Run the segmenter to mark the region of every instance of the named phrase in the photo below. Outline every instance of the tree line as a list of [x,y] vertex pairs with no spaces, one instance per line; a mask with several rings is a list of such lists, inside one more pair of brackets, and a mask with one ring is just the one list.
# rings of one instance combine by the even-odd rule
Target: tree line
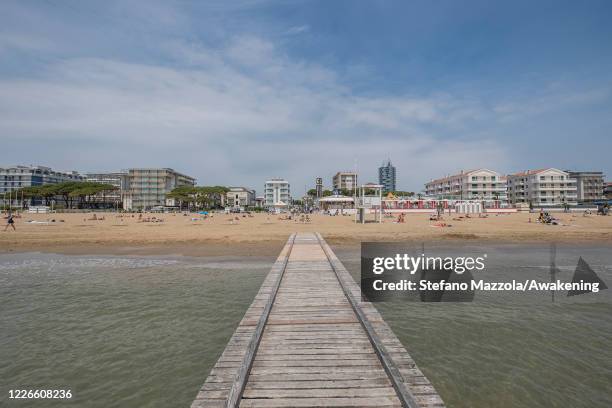
[[181,210],[185,207],[189,210],[194,209],[204,209],[221,208],[223,201],[223,197],[229,190],[229,188],[222,186],[180,186],[175,188],[170,192],[166,194],[166,198],[174,199],[177,203]]
[[70,181],[54,184],[49,184],[24,187],[13,192],[15,199],[39,199],[47,206],[51,205],[52,200],[55,200],[58,196],[62,200],[66,208],[73,208],[76,203],[77,208],[95,207],[99,205],[98,200],[91,199],[95,196],[101,195],[101,202],[105,201],[105,194],[118,190],[118,187],[108,184],[84,181]]

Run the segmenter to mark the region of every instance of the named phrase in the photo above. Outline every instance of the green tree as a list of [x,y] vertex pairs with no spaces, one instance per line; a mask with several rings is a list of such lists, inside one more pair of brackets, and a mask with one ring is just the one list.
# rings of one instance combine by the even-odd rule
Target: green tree
[[230,189],[224,186],[204,186],[202,187],[197,187],[197,197],[196,201],[202,203],[208,208],[220,208],[223,202],[223,198]]
[[78,199],[78,207],[81,208],[88,206],[98,205],[92,201],[92,197],[101,194],[115,190],[119,189],[115,186],[108,184],[93,182],[85,182],[81,182],[71,186],[71,190],[68,194],[69,197],[76,198]]
[[186,204],[188,210],[190,210],[192,205],[196,202],[196,195],[197,191],[195,186],[180,186],[175,188],[170,192],[166,194],[166,197],[178,201],[179,207],[182,211],[184,205]]
[[97,194],[117,190],[118,187],[108,184],[92,182],[81,182],[72,181],[60,183],[25,187],[17,191],[19,194],[23,193],[23,198],[35,198],[39,197],[44,200],[45,205],[50,205],[50,200],[57,196],[61,196],[65,203],[66,208],[71,208],[75,199],[77,199],[80,206],[84,206],[90,197]]
[[221,207],[223,200],[223,198],[229,190],[229,188],[222,186],[181,186],[176,188],[166,194],[166,198],[172,198],[180,202],[178,207],[183,208],[183,204],[187,204],[187,208],[191,209],[194,204],[196,208],[204,208],[208,209]]

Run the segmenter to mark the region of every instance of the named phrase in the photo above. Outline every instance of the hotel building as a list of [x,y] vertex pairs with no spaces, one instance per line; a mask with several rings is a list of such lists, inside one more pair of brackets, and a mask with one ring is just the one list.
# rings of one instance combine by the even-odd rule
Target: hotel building
[[612,199],[612,182],[607,182],[605,183],[604,184],[604,191],[603,191],[605,199]]
[[460,171],[459,173],[442,178],[433,180],[425,184],[426,195],[432,198],[440,199],[459,200],[497,200],[501,202],[507,202],[506,185],[506,178],[499,173],[491,170],[482,168],[482,169],[467,171]]
[[286,180],[279,178],[275,178],[265,182],[264,189],[264,207],[283,207],[287,206],[291,203],[290,188],[290,184]]
[[244,187],[229,187],[229,192],[226,193],[226,206],[236,208],[242,208],[251,207],[255,206],[255,191]]
[[112,204],[121,203],[123,200],[123,193],[126,189],[127,181],[127,173],[121,172],[116,172],[112,173],[88,173],[84,176],[86,181],[111,185],[118,189],[101,193],[100,193],[90,198],[93,202]]
[[195,178],[179,173],[169,168],[135,168],[127,170],[125,189],[123,200],[123,208],[128,210],[145,209],[149,209],[156,206],[173,205],[173,200],[167,200],[165,195],[175,188],[181,186],[191,186],[195,185]]
[[358,177],[356,172],[338,172],[333,178],[332,182],[334,190],[339,190],[339,191],[344,189],[352,191],[357,188],[357,181]]
[[577,201],[580,203],[586,203],[604,199],[604,177],[602,172],[592,171],[566,171],[572,179],[576,180]]
[[511,204],[527,203],[534,207],[559,206],[566,204],[573,205],[577,205],[577,194],[576,181],[570,177],[569,173],[553,168],[546,169],[531,170],[509,175],[507,176],[508,192],[508,199]]
[[48,167],[40,166],[24,166],[18,165],[10,167],[0,167],[0,194],[9,193],[20,189],[24,187],[37,186],[49,184],[55,184],[70,181],[83,181],[84,177],[75,171],[69,172],[65,172],[55,171]]

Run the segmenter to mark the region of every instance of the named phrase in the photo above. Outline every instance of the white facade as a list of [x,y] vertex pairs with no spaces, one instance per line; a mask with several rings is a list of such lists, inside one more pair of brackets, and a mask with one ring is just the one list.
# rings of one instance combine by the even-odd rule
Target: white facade
[[507,202],[506,185],[506,178],[499,173],[488,169],[480,169],[469,171],[461,171],[460,173],[431,181],[425,184],[425,188],[427,196],[438,199],[467,200],[498,200],[502,202]]
[[333,188],[337,190],[341,190],[346,189],[351,191],[356,189],[358,185],[357,182],[358,178],[357,173],[351,172],[338,172],[333,178]]
[[510,175],[508,175],[508,199],[511,204],[527,203],[535,207],[559,206],[565,204],[576,205],[577,201],[577,191],[575,179],[572,179],[568,173],[554,168],[531,170]]
[[123,191],[126,191],[127,179],[127,173],[118,172],[116,173],[87,173],[85,176],[85,180],[89,182],[93,182],[111,185],[117,188],[115,191],[107,191],[90,197],[90,201],[102,203],[118,203],[122,202]]
[[137,168],[127,170],[125,189],[123,196],[123,208],[128,210],[141,209],[148,209],[158,206],[171,205],[176,205],[173,199],[167,199],[165,195],[175,188],[181,186],[191,186],[195,185],[195,178],[179,173],[169,168]]
[[282,207],[287,206],[291,204],[290,185],[286,180],[282,179],[273,179],[266,181],[264,187],[264,207]]
[[251,207],[255,206],[255,191],[244,187],[229,187],[230,192],[229,190],[226,194],[226,205],[229,207],[240,208]]

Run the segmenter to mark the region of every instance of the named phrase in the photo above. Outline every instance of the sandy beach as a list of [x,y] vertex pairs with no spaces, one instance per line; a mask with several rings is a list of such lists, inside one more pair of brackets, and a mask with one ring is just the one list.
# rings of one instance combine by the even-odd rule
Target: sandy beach
[[233,252],[238,248],[245,255],[275,255],[292,231],[319,231],[331,245],[353,245],[362,241],[441,240],[493,240],[497,242],[520,243],[550,241],[569,243],[593,242],[612,243],[612,217],[576,214],[557,214],[562,225],[543,225],[535,222],[537,214],[520,213],[507,215],[491,215],[486,218],[460,218],[456,215],[446,216],[444,221],[451,227],[436,227],[426,214],[408,214],[404,223],[394,223],[395,218],[386,218],[383,223],[356,224],[351,216],[335,216],[311,215],[311,223],[301,223],[294,220],[284,220],[275,215],[259,214],[247,217],[218,213],[207,219],[199,219],[199,215],[167,214],[144,214],[144,218],[161,218],[163,222],[141,222],[136,215],[119,216],[113,213],[97,213],[98,218],[104,216],[104,220],[91,220],[93,213],[77,214],[25,214],[16,220],[17,231],[0,231],[1,252],[35,251],[67,253],[125,253],[142,254],[159,253],[189,255],[212,255]]

